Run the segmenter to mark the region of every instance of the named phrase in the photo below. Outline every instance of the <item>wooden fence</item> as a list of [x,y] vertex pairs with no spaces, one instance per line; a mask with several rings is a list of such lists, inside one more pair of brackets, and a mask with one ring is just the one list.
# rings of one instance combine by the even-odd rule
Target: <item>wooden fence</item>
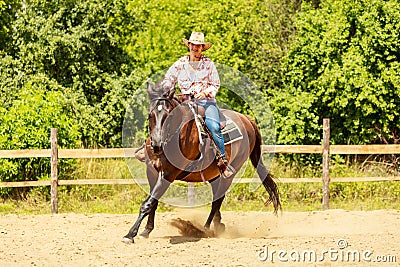
[[[63,158],[124,158],[134,154],[135,148],[90,149],[58,149],[57,142],[57,129],[52,128],[50,137],[51,149],[19,150],[0,150],[0,158],[20,158],[45,157],[51,159],[51,180],[10,182],[0,182],[0,187],[21,187],[44,186],[50,185],[51,199],[51,210],[54,214],[58,212],[58,195],[57,187],[60,185],[93,185],[110,184],[114,185],[143,184],[147,184],[147,179],[97,179],[75,180],[58,180],[58,159]],[[322,187],[323,195],[322,204],[323,209],[329,209],[329,182],[359,182],[382,181],[400,181],[400,176],[382,177],[351,177],[329,178],[329,162],[330,154],[400,154],[400,145],[329,145],[329,138],[330,132],[329,125],[329,119],[324,119],[323,134],[323,145],[262,145],[262,153],[289,154],[323,154]],[[315,182],[322,181],[315,178],[280,178],[278,182],[285,183],[310,182]],[[249,183],[251,179],[244,179],[236,178],[234,182],[239,183]]]

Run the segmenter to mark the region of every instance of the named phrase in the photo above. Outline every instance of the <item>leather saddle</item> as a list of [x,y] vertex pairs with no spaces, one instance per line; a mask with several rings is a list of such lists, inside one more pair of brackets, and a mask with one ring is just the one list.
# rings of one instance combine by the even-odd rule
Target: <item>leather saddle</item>
[[[201,116],[203,121],[205,122],[205,108],[202,106],[194,102],[192,102],[193,108],[196,113],[197,114]],[[219,108],[218,109],[220,125],[221,131],[226,125],[227,120],[226,118]],[[188,101],[184,101],[183,103],[187,102]]]

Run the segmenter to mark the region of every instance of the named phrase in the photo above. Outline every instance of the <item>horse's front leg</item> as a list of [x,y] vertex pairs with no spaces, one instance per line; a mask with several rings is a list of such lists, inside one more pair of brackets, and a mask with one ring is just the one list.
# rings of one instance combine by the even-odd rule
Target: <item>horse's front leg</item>
[[[157,208],[158,204],[158,200],[150,212],[148,216],[147,222],[145,228],[141,234],[139,236],[144,238],[148,238],[153,229],[154,229],[155,215]],[[148,164],[147,167],[146,172],[150,187],[150,192],[152,192],[158,179],[158,173],[157,171],[152,164]]]
[[152,210],[156,208],[158,201],[162,196],[168,188],[171,183],[165,179],[161,172],[154,187],[150,194],[142,204],[139,213],[139,215],[135,223],[129,231],[127,235],[121,240],[126,243],[134,243],[134,238],[137,234],[141,223],[144,218],[151,213]]
[[144,238],[148,238],[150,233],[151,233],[154,228],[155,216],[156,210],[158,205],[158,201],[157,199],[156,203],[153,208],[150,212],[148,218],[147,223],[144,230],[142,232],[139,236]]

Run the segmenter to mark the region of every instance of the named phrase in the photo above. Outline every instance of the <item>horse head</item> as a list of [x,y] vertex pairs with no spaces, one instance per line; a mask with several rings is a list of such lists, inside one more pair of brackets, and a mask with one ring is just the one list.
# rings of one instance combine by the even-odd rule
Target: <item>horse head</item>
[[167,140],[163,135],[163,129],[164,123],[167,118],[170,114],[173,109],[179,104],[174,98],[174,90],[167,90],[153,85],[147,82],[147,90],[150,101],[150,104],[148,116],[148,128],[150,143],[151,148],[156,155],[162,153],[162,148]]

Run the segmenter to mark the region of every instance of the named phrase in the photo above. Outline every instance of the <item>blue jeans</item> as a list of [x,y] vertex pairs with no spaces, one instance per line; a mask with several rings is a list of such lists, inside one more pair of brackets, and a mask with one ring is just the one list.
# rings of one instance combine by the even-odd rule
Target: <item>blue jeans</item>
[[225,158],[225,154],[224,141],[221,131],[220,121],[219,116],[219,112],[217,107],[215,103],[201,103],[197,103],[205,108],[205,122],[207,126],[211,132],[214,139],[220,151],[223,158]]

